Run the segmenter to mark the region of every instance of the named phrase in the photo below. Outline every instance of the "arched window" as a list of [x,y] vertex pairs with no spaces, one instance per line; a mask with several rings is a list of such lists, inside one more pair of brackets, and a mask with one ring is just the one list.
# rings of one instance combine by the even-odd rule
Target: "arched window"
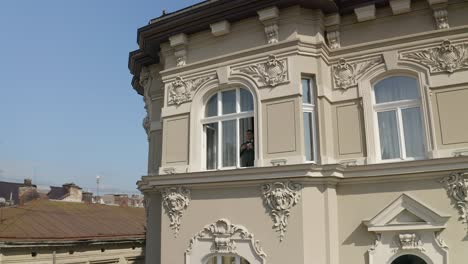
[[224,256],[218,255],[210,258],[205,264],[250,264],[248,261],[243,258],[239,256]]
[[254,107],[252,94],[248,90],[241,88],[237,88],[218,92],[210,97],[205,106],[205,117],[202,121],[204,133],[206,169],[213,169],[231,167],[247,167],[254,166],[255,155],[254,132]]
[[428,264],[422,259],[414,255],[402,255],[393,261],[391,264]]
[[374,86],[374,94],[375,98],[374,111],[376,112],[378,127],[380,155],[380,160],[408,160],[425,158],[425,149],[424,132],[421,111],[421,101],[417,79],[407,76],[392,76],[377,82]]

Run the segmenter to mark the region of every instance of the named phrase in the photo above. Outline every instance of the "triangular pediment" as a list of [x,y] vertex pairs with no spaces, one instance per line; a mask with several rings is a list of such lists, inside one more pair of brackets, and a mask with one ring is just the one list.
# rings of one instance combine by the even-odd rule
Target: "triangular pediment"
[[368,231],[381,231],[404,230],[427,229],[443,229],[450,216],[440,214],[431,208],[418,201],[414,198],[406,194],[403,194],[387,206],[370,220],[364,222],[368,227]]

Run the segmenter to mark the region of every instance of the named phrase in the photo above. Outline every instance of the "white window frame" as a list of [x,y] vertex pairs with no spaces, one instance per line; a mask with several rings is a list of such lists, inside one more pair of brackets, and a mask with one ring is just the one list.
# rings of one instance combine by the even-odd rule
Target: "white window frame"
[[[205,170],[224,170],[228,169],[245,168],[240,166],[240,143],[239,120],[245,118],[254,118],[254,127],[255,129],[255,117],[254,117],[255,107],[254,98],[250,90],[240,87],[235,87],[237,88],[224,89],[210,95],[204,105],[203,114],[203,118],[201,119],[201,123],[203,131],[203,137],[202,142],[203,146],[202,155],[202,168]],[[237,133],[236,142],[236,166],[222,167],[222,121],[236,120],[236,129]],[[217,168],[213,169],[207,169],[206,162],[207,145],[206,138],[206,129],[204,125],[212,123],[218,123],[217,150],[218,155],[217,159]],[[222,112],[222,93],[231,90],[236,90],[236,111],[237,112],[223,115]],[[252,95],[253,110],[246,112],[240,112],[240,90],[243,89]],[[206,106],[210,99],[217,94],[217,116],[206,117]],[[254,145],[255,161],[257,156],[257,148],[256,133],[254,133]]]
[[[311,160],[307,160],[305,153],[306,148],[304,140],[304,158],[305,162],[313,163],[317,163],[318,159],[318,148],[317,131],[318,133],[317,126],[317,118],[316,93],[314,89],[315,87],[315,78],[302,76],[301,79],[301,91],[303,91],[302,82],[304,80],[308,80],[309,88],[308,86],[309,96],[311,99],[311,103],[304,103],[302,100],[302,111],[303,113],[301,117],[303,121],[304,113],[311,113],[312,121],[311,119],[311,124],[312,146],[312,150],[311,148],[313,159]],[[303,124],[303,138],[305,138],[305,124]],[[302,96],[305,97],[304,93]]]
[[[418,78],[414,76],[406,74],[392,74],[379,79],[372,83],[371,87],[372,87],[371,97],[373,109],[374,132],[376,145],[376,161],[380,163],[404,161],[418,160],[427,159],[427,153],[426,130],[425,126],[422,99],[420,85]],[[415,79],[418,86],[416,87],[418,94],[418,99],[394,101],[376,104],[375,87],[376,84],[386,79],[400,76],[409,77]],[[421,130],[423,134],[423,147],[425,151],[424,155],[419,157],[406,157],[406,146],[403,127],[402,110],[412,108],[419,107],[421,122],[422,126]],[[378,112],[396,111],[397,130],[399,142],[400,158],[390,159],[382,159],[380,137],[380,133],[378,119]]]

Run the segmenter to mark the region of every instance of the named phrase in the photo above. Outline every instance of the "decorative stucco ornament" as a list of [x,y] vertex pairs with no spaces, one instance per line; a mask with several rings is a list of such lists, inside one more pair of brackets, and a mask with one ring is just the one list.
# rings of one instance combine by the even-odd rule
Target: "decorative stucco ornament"
[[276,24],[271,24],[273,25],[265,26],[265,32],[267,39],[268,44],[271,44],[278,43],[279,39],[278,25]]
[[436,23],[438,29],[447,29],[450,27],[448,21],[448,11],[445,9],[439,9],[434,11],[434,16]]
[[365,71],[383,62],[381,57],[376,58],[364,61],[352,63],[349,63],[343,58],[340,59],[338,64],[333,66],[332,68],[334,83],[337,88],[343,89],[347,89],[355,85],[357,81],[360,76],[365,73]]
[[142,122],[142,125],[147,135],[149,141],[150,124],[150,120],[148,107],[150,103],[149,103],[151,100],[149,95],[149,91],[153,80],[150,70],[146,67],[141,68],[139,83],[143,88],[144,92],[144,95],[143,100],[145,105],[144,107],[146,112],[146,116],[144,118]]
[[150,70],[146,67],[142,67],[140,74],[139,83],[145,90],[149,87],[153,79],[151,75],[151,74]]
[[179,231],[184,210],[187,208],[190,203],[190,190],[186,188],[182,187],[171,187],[161,190],[163,202],[164,209],[165,208],[170,220],[170,226],[174,231],[176,237]]
[[444,40],[440,46],[438,47],[407,53],[402,53],[402,59],[405,59],[419,63],[429,67],[431,73],[438,72],[447,72],[451,73],[457,70],[464,68],[468,68],[468,52],[467,45],[464,44],[452,45],[449,40]]
[[214,223],[207,225],[197,234],[190,240],[190,243],[186,253],[191,253],[195,242],[202,240],[208,240],[212,241],[211,252],[217,254],[238,254],[235,241],[248,241],[253,248],[257,256],[265,259],[266,256],[259,244],[259,241],[255,241],[253,235],[244,226],[231,224],[230,220],[224,219],[219,219]]
[[285,234],[288,223],[288,217],[289,217],[291,208],[299,202],[300,198],[300,190],[302,189],[302,185],[298,183],[286,182],[287,183],[277,182],[270,184],[266,184],[262,186],[263,197],[265,206],[270,210],[270,214],[273,219],[274,223],[273,227],[280,233],[280,242],[284,239]]
[[288,72],[287,63],[286,59],[278,60],[275,55],[269,55],[267,61],[263,63],[260,63],[242,68],[239,69],[240,72],[245,73],[249,75],[257,81],[262,86],[267,86],[274,87],[280,84],[288,81]]
[[468,180],[466,177],[468,173],[464,172],[456,172],[444,177],[440,182],[444,184],[448,195],[451,199],[455,206],[459,211],[460,216],[460,220],[464,223],[468,223]]
[[[142,122],[142,125],[148,137],[149,140],[150,124],[151,126],[150,119],[148,113],[147,113]],[[145,105],[145,109],[147,108]]]
[[423,248],[423,243],[419,237],[414,233],[408,233],[406,234],[399,234],[397,239],[398,241],[399,246],[398,250],[414,250],[425,251],[424,246]]
[[183,103],[191,101],[192,97],[192,92],[198,88],[204,83],[209,80],[213,79],[212,75],[207,77],[202,77],[190,80],[185,80],[181,77],[177,77],[173,82],[169,84],[168,91],[169,95],[168,102],[169,105],[179,105]]

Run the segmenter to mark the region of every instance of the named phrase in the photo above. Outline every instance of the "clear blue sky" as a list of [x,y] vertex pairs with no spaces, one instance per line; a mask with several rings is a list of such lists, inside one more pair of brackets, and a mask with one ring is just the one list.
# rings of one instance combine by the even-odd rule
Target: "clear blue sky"
[[131,76],[127,67],[128,53],[137,48],[136,39],[137,29],[147,24],[150,19],[160,16],[163,9],[169,12],[200,2],[199,0],[16,0],[0,2],[0,181],[21,181],[26,177],[32,177],[34,182],[44,185],[60,185],[66,182],[73,182],[94,192],[96,175],[102,175],[101,187],[109,192],[136,192],[136,181],[146,173],[147,159],[147,141],[141,122],[145,114],[142,98],[130,87]]

